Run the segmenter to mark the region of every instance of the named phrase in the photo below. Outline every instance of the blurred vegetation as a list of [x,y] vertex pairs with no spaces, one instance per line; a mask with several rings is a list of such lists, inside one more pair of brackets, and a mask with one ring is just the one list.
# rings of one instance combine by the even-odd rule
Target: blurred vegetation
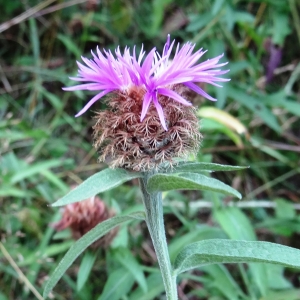
[[[101,101],[79,119],[73,116],[91,96],[87,93],[62,92],[61,88],[72,84],[68,77],[77,73],[76,61],[97,47],[111,49],[144,44],[145,49],[162,48],[168,33],[179,42],[193,41],[197,48],[209,49],[204,60],[224,52],[224,61],[229,61],[231,81],[220,90],[207,85],[207,91],[218,98],[217,104],[199,99],[199,114],[204,138],[197,160],[251,167],[245,171],[212,174],[241,191],[245,198],[235,204],[231,198],[212,193],[188,192],[170,192],[165,194],[165,219],[171,258],[187,243],[217,237],[248,240],[266,240],[299,248],[300,228],[299,156],[300,148],[300,0],[163,0],[141,1],[53,0],[39,1],[35,0],[11,1],[0,0],[0,200],[0,300],[38,299],[45,282],[73,241],[68,230],[56,233],[50,225],[60,218],[60,210],[47,206],[64,195],[69,189],[105,166],[97,163],[97,154],[92,147],[93,110],[103,107]],[[163,284],[158,270],[150,239],[145,226],[134,222],[121,228],[109,250],[88,251],[72,266],[54,290],[52,299],[120,299],[141,300],[162,299]],[[242,265],[213,265],[182,275],[178,287],[180,299],[234,300],[239,299],[289,300],[300,299],[299,271],[275,266],[258,264]],[[134,210],[142,205],[137,183],[133,182],[100,195],[117,213],[129,209]]]

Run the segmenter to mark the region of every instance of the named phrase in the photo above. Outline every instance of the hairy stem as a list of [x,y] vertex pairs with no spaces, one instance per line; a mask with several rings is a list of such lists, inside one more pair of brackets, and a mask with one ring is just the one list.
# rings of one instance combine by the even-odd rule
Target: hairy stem
[[166,292],[167,300],[178,300],[177,294],[176,279],[172,274],[172,270],[167,244],[164,225],[163,214],[162,200],[162,196],[161,192],[149,193],[146,188],[148,178],[151,174],[145,174],[145,176],[140,179],[140,185],[142,192],[143,196],[143,200],[145,208],[146,218],[146,223],[151,237],[158,261],[162,275],[163,280]]

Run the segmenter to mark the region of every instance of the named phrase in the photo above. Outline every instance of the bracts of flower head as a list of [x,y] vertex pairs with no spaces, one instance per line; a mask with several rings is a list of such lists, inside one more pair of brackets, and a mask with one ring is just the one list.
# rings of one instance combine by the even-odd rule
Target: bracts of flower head
[[[97,49],[97,54],[92,52],[93,59],[82,58],[85,65],[78,62],[79,70],[78,77],[70,78],[83,83],[76,86],[63,88],[68,91],[83,90],[96,91],[96,95],[90,100],[76,116],[80,116],[105,95],[110,94],[110,98],[106,98],[108,109],[97,114],[94,129],[95,145],[100,151],[100,160],[108,162],[111,167],[122,167],[139,171],[143,171],[155,168],[165,162],[172,164],[174,157],[183,157],[198,150],[201,138],[195,109],[188,100],[188,91],[191,90],[212,101],[217,100],[208,95],[198,84],[203,83],[219,86],[218,82],[223,82],[229,79],[218,77],[229,71],[219,69],[227,63],[219,63],[222,55],[198,64],[198,62],[205,52],[201,49],[194,52],[195,45],[187,42],[181,48],[179,44],[175,47],[175,40],[171,44],[169,35],[167,41],[161,54],[154,48],[146,55],[143,47],[137,56],[135,48],[131,51],[127,47],[122,54],[118,47],[114,55],[109,51]],[[172,59],[171,54],[175,48],[175,52]]]
[[[79,239],[98,224],[114,216],[116,214],[111,210],[110,210],[100,198],[96,196],[79,202],[73,203],[67,205],[62,208],[62,216],[61,220],[51,225],[58,231],[68,228],[71,230],[72,236],[75,240]],[[91,245],[91,248],[95,249],[100,247],[103,248],[107,248],[111,243],[118,231],[118,228],[115,228],[103,237],[98,240]]]

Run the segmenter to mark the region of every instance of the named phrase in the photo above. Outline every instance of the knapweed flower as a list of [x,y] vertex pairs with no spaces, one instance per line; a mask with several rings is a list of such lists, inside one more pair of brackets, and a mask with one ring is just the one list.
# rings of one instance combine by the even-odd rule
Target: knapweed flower
[[135,49],[131,52],[127,46],[122,54],[118,47],[114,54],[110,51],[103,50],[103,54],[98,48],[96,54],[92,52],[93,59],[81,58],[86,65],[79,63],[79,76],[70,78],[83,83],[83,84],[63,89],[68,91],[83,90],[97,91],[97,93],[83,108],[76,116],[80,116],[105,95],[110,94],[110,98],[106,102],[109,109],[96,114],[97,121],[95,127],[95,145],[101,152],[100,160],[109,162],[112,167],[123,167],[138,170],[145,170],[153,168],[166,161],[171,163],[173,157],[181,157],[197,150],[201,137],[195,110],[187,99],[188,91],[191,90],[212,101],[217,100],[208,95],[197,83],[205,83],[220,86],[217,82],[229,81],[219,76],[229,71],[219,69],[227,63],[219,63],[222,55],[198,64],[199,60],[206,51],[200,49],[193,53],[195,45],[188,42],[181,47],[177,45],[172,60],[171,55],[175,42],[170,43],[169,35],[161,55],[154,47],[146,56],[143,48],[137,56]]
[[[114,212],[108,209],[104,202],[98,197],[91,197],[91,198],[84,200],[80,202],[72,203],[67,205],[62,208],[62,216],[61,220],[51,225],[58,231],[63,230],[67,228],[70,228],[73,238],[76,240],[80,238],[98,224],[114,216]],[[115,236],[117,232],[117,227],[103,237],[91,245],[92,248],[105,247],[109,246],[112,240]]]

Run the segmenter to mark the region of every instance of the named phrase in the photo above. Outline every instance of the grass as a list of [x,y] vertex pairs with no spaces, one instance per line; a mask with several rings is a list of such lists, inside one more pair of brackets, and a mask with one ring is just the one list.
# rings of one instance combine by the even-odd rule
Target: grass
[[[98,46],[110,49],[143,44],[147,50],[153,47],[162,48],[167,33],[181,42],[189,40],[208,50],[205,59],[224,52],[224,61],[229,61],[231,81],[221,89],[205,88],[219,99],[216,104],[200,99],[201,116],[207,108],[214,107],[209,116],[201,117],[202,131],[204,138],[197,160],[201,161],[250,166],[247,170],[212,175],[237,188],[245,197],[236,207],[231,198],[211,193],[189,192],[169,192],[165,194],[165,218],[171,257],[175,257],[181,247],[188,243],[211,238],[256,239],[276,242],[299,248],[299,186],[300,66],[299,57],[300,35],[299,26],[300,6],[298,1],[245,0],[185,1],[176,0],[128,1],[20,1],[0,2],[3,12],[0,17],[0,156],[0,299],[40,299],[45,282],[73,241],[69,231],[57,233],[50,225],[61,217],[58,209],[47,206],[64,195],[72,187],[106,166],[97,163],[97,154],[92,147],[93,110],[78,118],[73,118],[88,98],[88,94],[63,92],[60,88],[71,83],[68,77],[76,73],[76,60],[80,60],[80,55],[90,56],[90,51]],[[59,283],[52,294],[52,299],[144,299],[162,299],[163,288],[160,275],[154,266],[156,262],[150,239],[142,223],[135,222],[122,227],[112,246],[107,250],[99,249],[97,253],[89,250],[78,259]],[[185,274],[180,278],[179,289],[180,299],[288,299],[299,299],[299,273],[291,269],[255,264],[234,266],[214,265]],[[117,212],[138,208],[142,201],[135,181],[100,195],[102,199]],[[271,56],[266,47],[271,42],[275,44],[272,51],[282,50],[282,58],[275,68],[273,77],[266,83],[266,68]],[[145,293],[140,279],[132,278],[132,270],[122,264],[124,248],[130,249],[126,255],[137,262],[138,274],[145,277],[148,292]],[[247,200],[252,204],[244,207],[240,204]],[[99,101],[97,109],[104,108]]]

